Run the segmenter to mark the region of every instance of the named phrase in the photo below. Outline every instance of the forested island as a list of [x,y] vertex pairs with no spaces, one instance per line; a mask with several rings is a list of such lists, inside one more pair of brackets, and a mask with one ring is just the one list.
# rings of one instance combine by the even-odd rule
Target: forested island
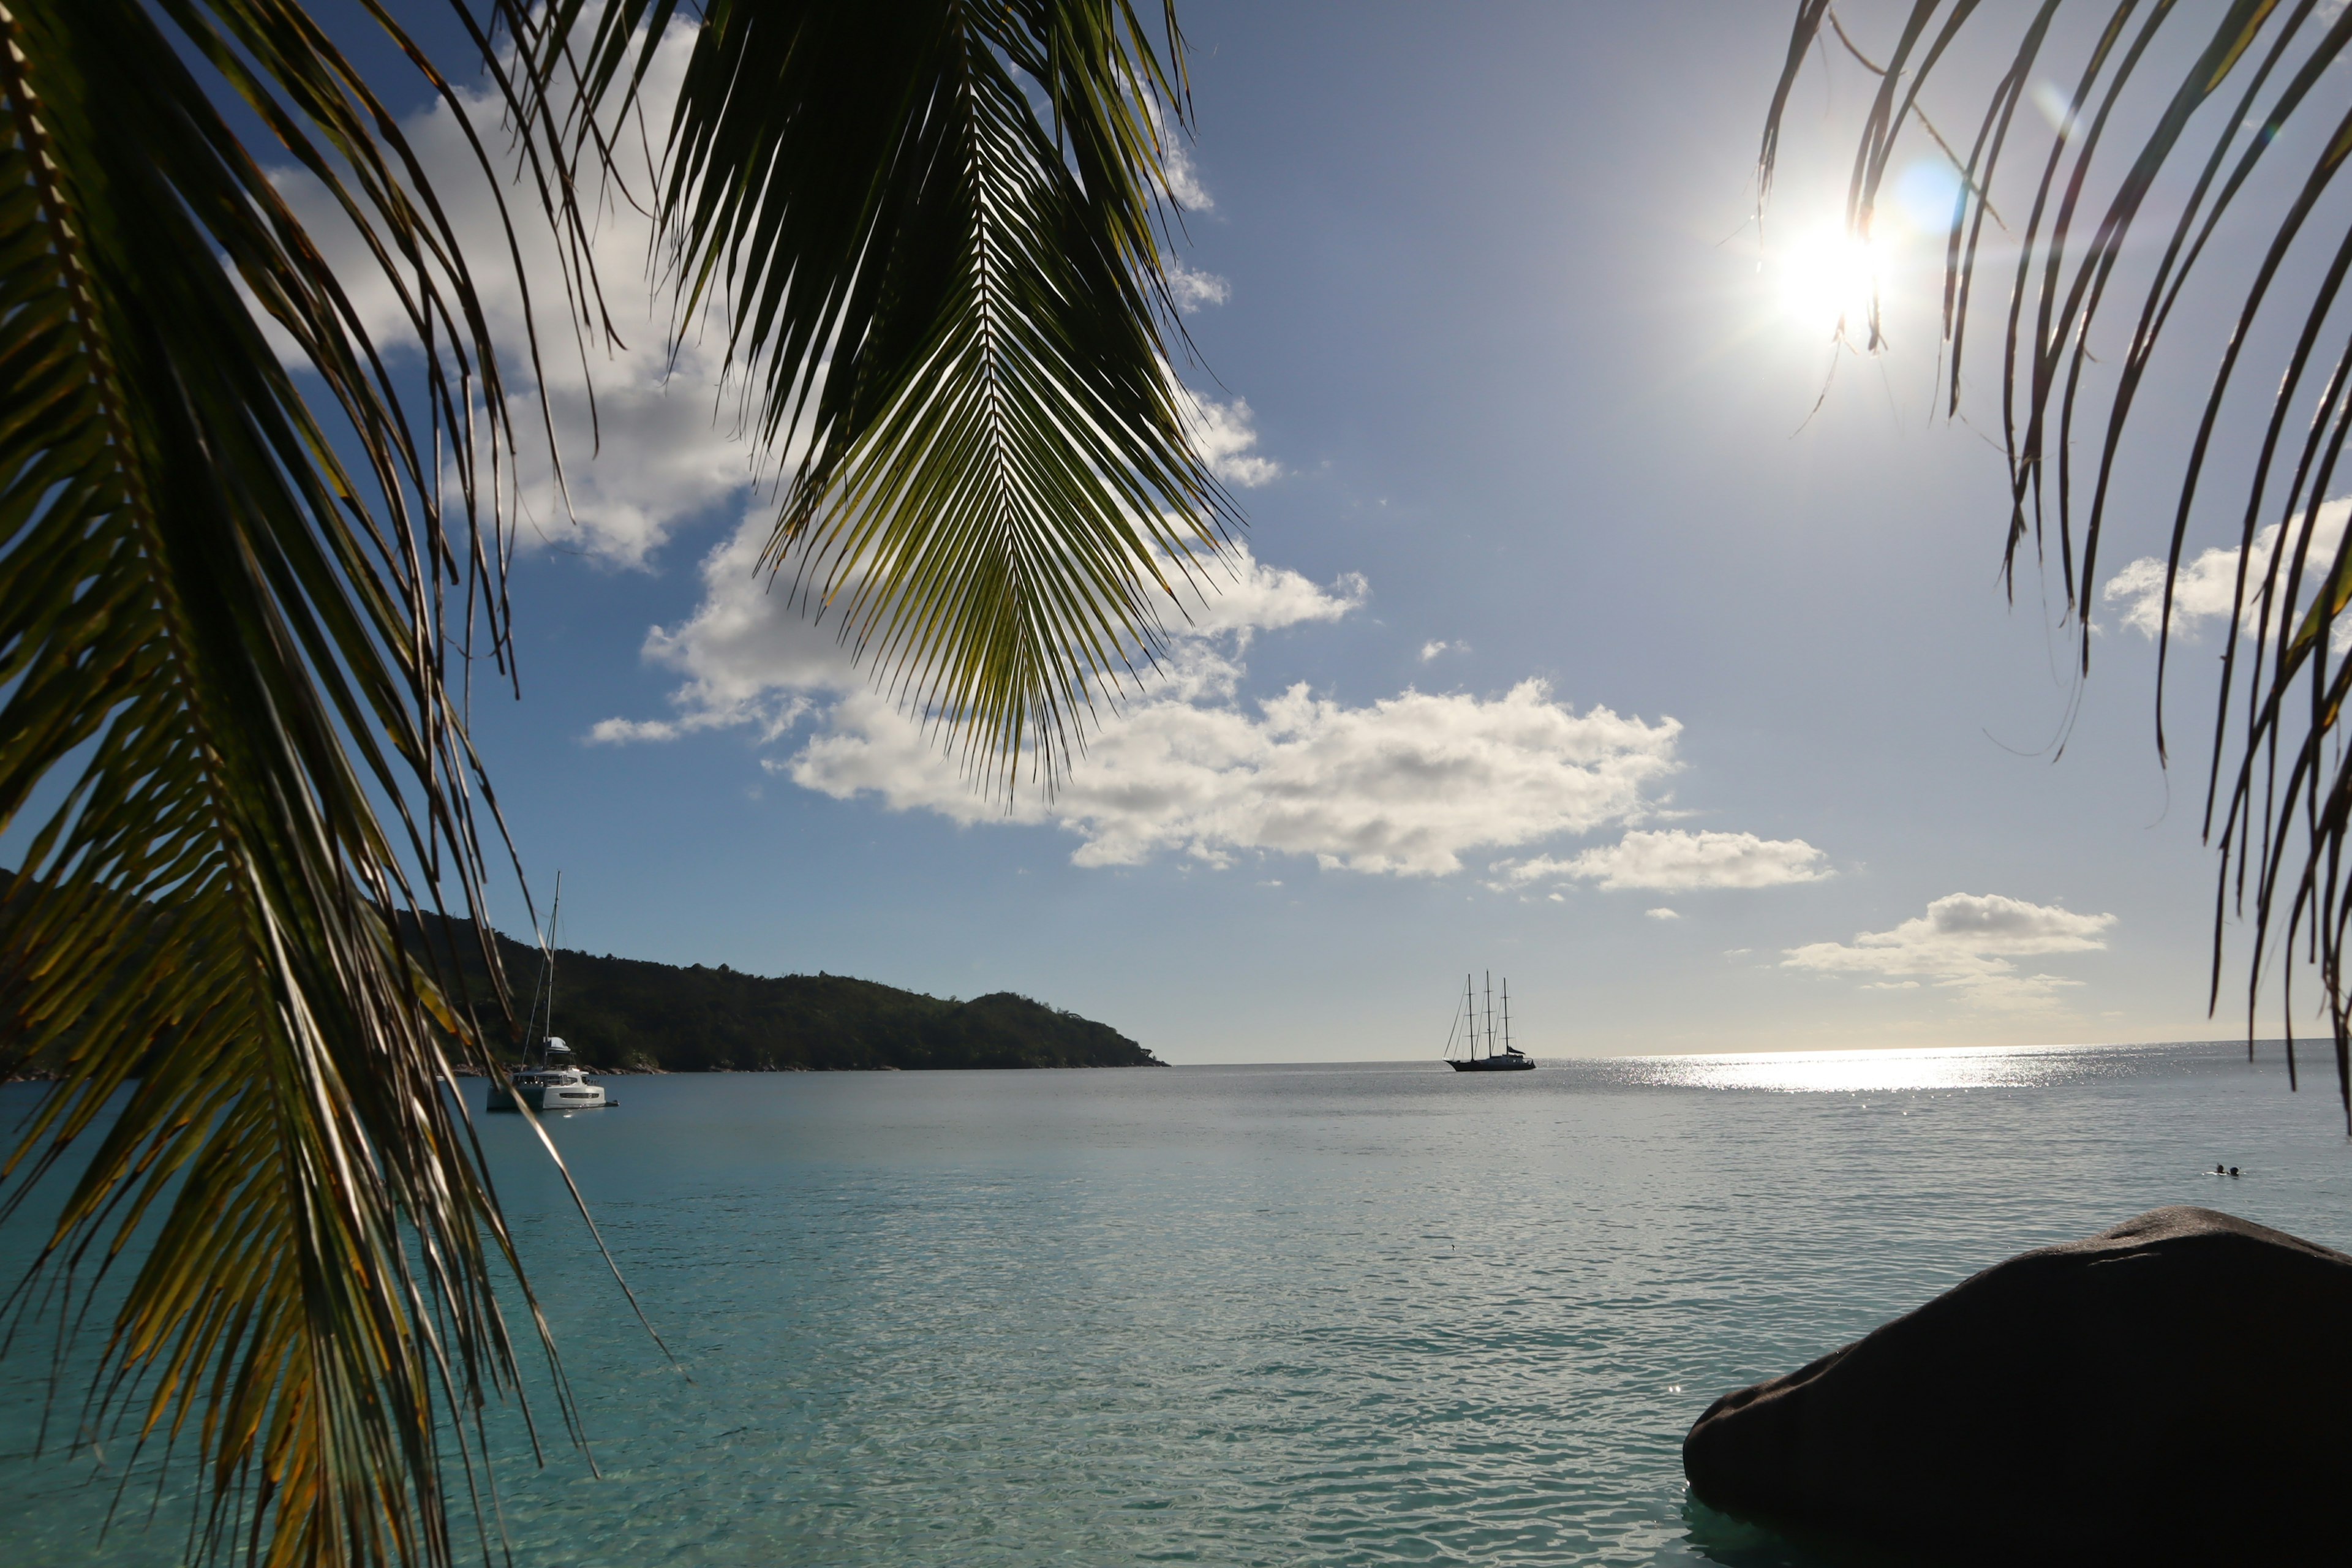
[[[555,952],[556,997],[552,1027],[592,1068],[625,1071],[743,1071],[1125,1067],[1164,1066],[1144,1047],[1105,1025],[1006,991],[958,1002],[842,975],[758,976],[726,967],[682,966],[559,949]],[[440,953],[455,952],[467,989],[479,1000],[489,993],[471,922],[453,921]],[[499,951],[520,1009],[526,1005],[541,962],[536,948],[498,933]],[[501,1040],[499,1054],[510,1058],[515,1052]]]

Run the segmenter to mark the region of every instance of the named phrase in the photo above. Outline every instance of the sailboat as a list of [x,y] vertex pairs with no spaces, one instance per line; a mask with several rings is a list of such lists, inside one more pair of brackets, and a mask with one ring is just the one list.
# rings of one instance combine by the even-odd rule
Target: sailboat
[[[1487,975],[1483,1018],[1470,978],[1466,973],[1464,998],[1456,1012],[1444,1058],[1456,1072],[1532,1070],[1536,1062],[1510,1042],[1508,978],[1503,982],[1499,1046],[1497,1041],[1494,984],[1490,971]],[[1458,1045],[1463,1054],[1454,1055]]]
[[548,933],[541,945],[541,965],[526,1025],[526,1040],[537,1040],[536,1049],[527,1043],[522,1062],[502,1080],[492,1078],[486,1110],[494,1112],[519,1112],[522,1102],[541,1112],[607,1108],[617,1104],[585,1072],[564,1040],[543,1032],[551,1026],[554,988],[553,955],[556,926],[560,920],[561,876],[559,872]]

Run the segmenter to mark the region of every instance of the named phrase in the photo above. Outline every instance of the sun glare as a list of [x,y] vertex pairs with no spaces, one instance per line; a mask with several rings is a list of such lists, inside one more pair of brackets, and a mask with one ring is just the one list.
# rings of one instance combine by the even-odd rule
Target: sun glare
[[1767,259],[1777,276],[1780,306],[1787,317],[1800,328],[1862,346],[1868,345],[1874,299],[1884,308],[1885,258],[1881,244],[1864,242],[1847,233],[1842,225],[1832,225],[1793,237]]

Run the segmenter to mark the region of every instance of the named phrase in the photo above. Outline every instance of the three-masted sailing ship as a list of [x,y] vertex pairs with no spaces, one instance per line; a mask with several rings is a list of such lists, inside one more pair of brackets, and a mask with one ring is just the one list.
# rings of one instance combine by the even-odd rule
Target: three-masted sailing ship
[[1503,982],[1499,1042],[1493,975],[1488,972],[1483,1014],[1470,976],[1465,974],[1465,993],[1449,1033],[1444,1058],[1456,1072],[1532,1070],[1536,1062],[1511,1043],[1507,977]]

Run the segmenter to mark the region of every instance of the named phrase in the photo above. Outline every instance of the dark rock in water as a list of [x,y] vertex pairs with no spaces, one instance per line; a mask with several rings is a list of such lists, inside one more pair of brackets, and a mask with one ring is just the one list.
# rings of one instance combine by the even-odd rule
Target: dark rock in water
[[1900,1562],[2234,1564],[2352,1562],[2352,1257],[2213,1210],[2185,1206],[2157,1209],[2095,1237],[2012,1258],[1802,1370],[1718,1398],[1685,1436],[1683,1463],[1694,1493],[1709,1507],[1828,1543],[1866,1549]]

